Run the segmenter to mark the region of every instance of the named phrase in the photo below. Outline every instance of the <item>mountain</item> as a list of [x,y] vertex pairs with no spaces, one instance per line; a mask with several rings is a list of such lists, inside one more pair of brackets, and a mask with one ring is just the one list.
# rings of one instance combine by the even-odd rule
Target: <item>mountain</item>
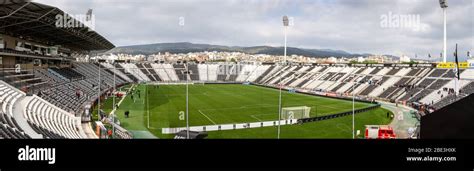
[[[143,54],[145,55],[156,54],[159,52],[181,53],[198,52],[210,51],[231,52],[242,52],[250,54],[260,54],[279,55],[283,55],[284,51],[284,47],[258,46],[247,47],[233,46],[212,45],[208,44],[196,44],[185,42],[181,42],[177,43],[161,43],[141,45],[137,45],[117,47],[105,53],[114,53],[137,54]],[[337,57],[344,57],[361,56],[357,54],[352,54],[341,50],[323,49],[306,49],[291,47],[287,47],[287,55],[299,55],[311,57],[328,57],[332,56]]]

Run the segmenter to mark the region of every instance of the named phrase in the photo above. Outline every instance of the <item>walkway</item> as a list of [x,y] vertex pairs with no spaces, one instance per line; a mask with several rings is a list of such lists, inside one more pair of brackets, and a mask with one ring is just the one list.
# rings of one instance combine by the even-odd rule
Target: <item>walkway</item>
[[42,139],[43,137],[42,135],[33,130],[26,120],[24,112],[27,110],[26,107],[27,103],[34,97],[31,96],[25,96],[21,98],[14,104],[13,109],[13,116],[16,121],[26,134],[28,134],[31,138],[36,139]]
[[411,128],[416,128],[416,124],[420,122],[418,120],[412,113],[411,115],[411,111],[415,111],[415,109],[399,104],[397,108],[396,104],[381,101],[377,101],[382,105],[382,107],[391,111],[395,114],[395,116],[391,123],[389,124],[394,130],[397,135],[398,138],[405,139],[410,138],[409,136],[408,129]]

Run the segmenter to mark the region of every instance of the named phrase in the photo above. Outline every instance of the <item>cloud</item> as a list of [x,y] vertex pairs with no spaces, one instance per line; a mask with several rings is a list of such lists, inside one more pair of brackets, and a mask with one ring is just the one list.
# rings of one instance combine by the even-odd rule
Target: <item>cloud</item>
[[[307,48],[327,48],[344,50],[355,53],[374,53],[381,54],[406,55],[423,57],[430,53],[436,57],[442,50],[442,11],[437,1],[429,0],[317,0],[305,0],[301,1],[285,0],[80,0],[35,0],[39,2],[58,7],[71,14],[85,14],[88,8],[92,8],[96,17],[96,30],[118,46],[127,45],[164,42],[183,42],[204,43],[237,46],[251,46],[260,45],[283,46],[283,30],[281,18],[284,14],[293,17],[295,25],[289,28],[288,39],[288,46]],[[450,0],[448,10],[448,54],[451,56],[455,43],[459,43],[461,52],[474,49],[474,34],[473,27],[474,9],[472,0]],[[419,15],[420,21],[426,28],[421,31],[404,28],[382,28],[380,24],[382,15],[390,13],[402,15]],[[185,17],[185,26],[179,26],[179,17]]]

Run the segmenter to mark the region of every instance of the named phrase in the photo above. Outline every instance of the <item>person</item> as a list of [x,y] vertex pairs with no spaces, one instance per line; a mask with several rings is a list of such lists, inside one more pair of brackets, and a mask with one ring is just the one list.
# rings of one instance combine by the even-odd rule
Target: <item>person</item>
[[129,118],[129,111],[125,111],[125,117],[128,118]]
[[140,99],[141,98],[140,91],[138,91],[138,98]]
[[78,89],[76,89],[76,95],[78,100],[80,99],[81,93],[80,95],[80,90]]
[[389,112],[387,112],[386,116],[388,119],[390,115]]

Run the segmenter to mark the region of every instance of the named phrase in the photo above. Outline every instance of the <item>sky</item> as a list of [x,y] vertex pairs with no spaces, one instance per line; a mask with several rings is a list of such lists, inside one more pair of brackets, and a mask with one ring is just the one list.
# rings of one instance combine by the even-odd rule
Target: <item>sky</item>
[[[292,47],[342,50],[352,53],[362,53],[387,54],[399,56],[404,55],[426,59],[429,53],[434,59],[439,57],[443,47],[443,11],[440,7],[438,0],[285,0],[33,0],[37,2],[57,7],[72,15],[85,14],[88,9],[92,9],[95,16],[95,30],[117,46],[172,42],[182,42],[201,43],[234,46],[258,46],[262,45],[277,46],[284,46],[284,28],[282,22],[282,16],[286,15],[292,18],[293,24],[287,28],[288,38],[287,44]],[[474,51],[474,0],[448,0],[447,16],[448,20],[447,32],[448,38],[448,57],[451,58],[457,42],[460,56],[467,57],[467,51]],[[180,19],[184,18],[184,25],[180,25]],[[409,20],[397,20],[408,16]]]

